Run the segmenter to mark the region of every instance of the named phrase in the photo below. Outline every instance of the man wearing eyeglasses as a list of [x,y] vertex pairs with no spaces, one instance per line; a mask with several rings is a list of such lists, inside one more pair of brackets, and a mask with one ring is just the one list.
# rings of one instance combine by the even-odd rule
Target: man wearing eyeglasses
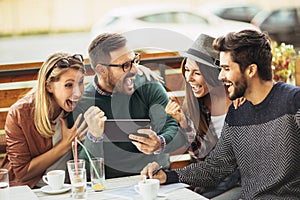
[[[105,167],[106,178],[119,177],[129,175],[138,174],[145,164],[151,161],[156,161],[165,167],[169,167],[169,155],[165,153],[167,144],[169,144],[175,136],[179,127],[175,120],[165,113],[164,109],[168,102],[168,96],[162,84],[156,81],[147,82],[145,75],[137,75],[137,66],[140,60],[139,55],[130,50],[126,46],[127,41],[125,37],[119,34],[104,33],[98,36],[92,41],[88,49],[91,66],[94,70],[96,75],[92,83],[87,86],[84,96],[78,107],[84,110],[89,107],[94,105],[100,108],[108,119],[151,119],[152,129],[140,129],[139,132],[147,135],[147,138],[138,136],[132,134],[128,137],[133,141],[125,142],[112,142],[102,141],[106,131],[102,132],[103,125],[95,124],[95,131],[92,130],[87,133],[87,138],[84,143],[93,156],[99,156],[104,157],[106,168]],[[96,120],[86,120],[88,124],[97,123]],[[83,154],[79,155],[87,157]]]

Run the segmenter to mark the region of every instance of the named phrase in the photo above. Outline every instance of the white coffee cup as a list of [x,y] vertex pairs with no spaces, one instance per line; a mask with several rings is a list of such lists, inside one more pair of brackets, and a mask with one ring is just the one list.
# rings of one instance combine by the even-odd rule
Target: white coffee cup
[[51,170],[53,171],[49,171],[46,175],[43,176],[43,181],[48,184],[51,188],[53,190],[58,190],[62,188],[64,184],[65,176],[65,171],[63,170]]
[[141,181],[134,187],[136,192],[137,192],[142,196],[143,200],[154,200],[157,196],[158,190],[159,192],[159,187],[160,185],[159,180],[155,179],[146,179],[145,181]]

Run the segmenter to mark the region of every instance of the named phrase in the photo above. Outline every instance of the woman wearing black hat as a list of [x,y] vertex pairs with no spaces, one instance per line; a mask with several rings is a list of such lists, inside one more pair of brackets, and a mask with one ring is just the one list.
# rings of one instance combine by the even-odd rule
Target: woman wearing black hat
[[[212,48],[213,38],[202,33],[193,44],[194,45],[181,55],[185,57],[182,63],[181,70],[186,82],[186,94],[182,108],[174,97],[170,97],[170,101],[166,107],[166,112],[178,121],[182,133],[185,134],[188,141],[185,148],[180,148],[184,151],[188,150],[194,154],[198,161],[205,159],[205,158],[214,147],[218,139],[219,139],[229,105],[232,103],[228,98],[222,82],[218,80],[219,71],[218,66],[218,53]],[[240,176],[237,169],[233,174],[228,177],[216,188],[202,188],[196,187],[195,190],[204,196],[211,198],[224,192],[235,186],[239,180]]]

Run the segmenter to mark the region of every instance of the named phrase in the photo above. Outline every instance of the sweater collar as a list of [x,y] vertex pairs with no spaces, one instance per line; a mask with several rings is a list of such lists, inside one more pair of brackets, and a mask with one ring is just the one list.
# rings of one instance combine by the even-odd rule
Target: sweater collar
[[98,93],[99,94],[105,96],[112,96],[112,94],[107,92],[102,89],[101,88],[99,84],[98,85],[98,80],[96,75],[93,82],[93,85],[95,89]]

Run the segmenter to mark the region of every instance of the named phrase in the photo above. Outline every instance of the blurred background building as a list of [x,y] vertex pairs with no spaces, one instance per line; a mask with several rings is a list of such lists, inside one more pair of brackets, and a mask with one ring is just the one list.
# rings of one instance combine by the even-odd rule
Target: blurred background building
[[[170,30],[177,35],[188,37],[190,42],[201,33],[205,33],[215,37],[226,32],[247,27],[251,25],[268,32],[273,40],[279,43],[293,44],[292,49],[300,50],[300,0],[274,0],[270,1],[256,0],[150,0],[146,1],[134,0],[15,0],[0,0],[0,63],[13,63],[37,61],[44,60],[49,54],[58,51],[81,53],[87,58],[87,47],[93,37],[104,31],[130,33],[132,29],[141,29],[141,27],[156,28]],[[154,43],[149,38],[156,39],[160,46],[162,40],[172,46],[165,49],[174,50],[182,50],[188,47],[189,43],[182,39],[173,39],[166,33],[168,40],[160,39],[161,37],[147,37],[149,35],[153,36],[153,32],[147,32],[134,37],[135,41]],[[249,8],[257,7],[263,11],[270,10],[257,16],[253,24],[248,23],[247,10],[240,9],[242,4]],[[215,15],[232,18],[236,17],[243,20],[237,21],[223,20]],[[293,7],[293,9],[283,9],[273,14],[275,8]],[[171,10],[174,5],[177,4],[177,11]],[[151,9],[150,5],[154,5],[155,11]],[[142,8],[137,10],[133,7]]]
[[200,8],[209,3],[236,3],[247,3],[259,6],[266,9],[288,6],[300,6],[300,0],[274,0],[270,1],[254,0],[204,0],[151,0],[146,1],[134,0],[65,0],[0,0],[0,36],[22,35],[46,33],[55,33],[81,31],[89,31],[94,23],[98,21],[103,16],[115,8],[137,4],[156,3],[168,3],[172,4],[176,3],[189,4],[196,8]]

